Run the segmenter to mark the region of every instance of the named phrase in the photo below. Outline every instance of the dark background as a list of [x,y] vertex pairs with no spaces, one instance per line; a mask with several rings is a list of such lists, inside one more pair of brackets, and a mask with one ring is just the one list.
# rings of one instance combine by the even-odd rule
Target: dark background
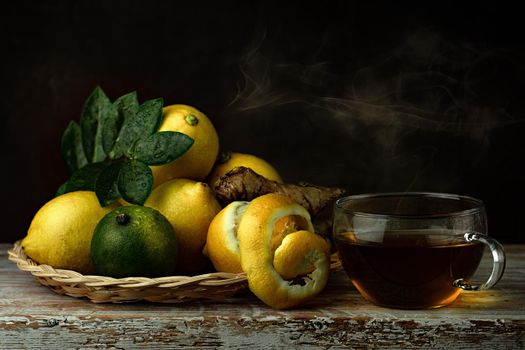
[[20,1],[4,4],[0,16],[1,69],[0,88],[0,116],[2,173],[1,242],[11,242],[24,236],[33,215],[68,177],[59,152],[60,136],[70,120],[79,118],[85,98],[99,84],[112,99],[136,89],[141,100],[163,96],[166,104],[181,103],[193,105],[207,114],[218,129],[222,149],[258,154],[275,165],[288,182],[304,181],[347,188],[350,193],[417,190],[450,192],[478,197],[486,202],[491,234],[504,242],[525,242],[523,213],[525,189],[523,172],[525,124],[523,110],[525,75],[521,12],[507,4],[473,5],[438,2],[412,7],[383,2],[326,1],[315,5],[302,1],[256,3],[249,1]]

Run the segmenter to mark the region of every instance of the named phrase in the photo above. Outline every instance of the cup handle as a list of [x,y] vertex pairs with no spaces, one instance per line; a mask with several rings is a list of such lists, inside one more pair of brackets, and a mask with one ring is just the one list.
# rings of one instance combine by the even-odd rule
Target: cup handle
[[480,285],[470,284],[462,278],[458,279],[453,282],[454,286],[465,290],[474,291],[482,290],[490,288],[496,284],[502,276],[505,268],[506,258],[504,250],[501,244],[494,239],[484,234],[467,232],[463,235],[467,242],[480,242],[488,246],[492,254],[493,260],[493,268],[489,279],[484,283]]

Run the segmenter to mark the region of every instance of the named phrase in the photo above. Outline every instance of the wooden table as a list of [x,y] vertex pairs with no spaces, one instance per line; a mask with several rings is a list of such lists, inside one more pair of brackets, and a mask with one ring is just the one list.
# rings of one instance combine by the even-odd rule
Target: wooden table
[[[275,348],[328,349],[374,347],[396,348],[507,349],[525,349],[525,245],[507,245],[507,267],[504,277],[494,289],[482,292],[464,292],[453,304],[441,309],[412,311],[389,309],[373,306],[362,299],[341,270],[334,272],[325,291],[305,307],[287,311],[275,311],[266,306],[249,293],[221,302],[194,302],[182,304],[161,305],[146,303],[116,304],[94,304],[87,300],[58,295],[37,283],[30,274],[18,270],[15,264],[7,260],[6,250],[11,246],[4,244],[0,246],[0,349],[36,348],[91,348],[102,347],[132,349],[137,348],[179,348],[183,347],[264,349]],[[487,255],[478,274],[487,276],[490,267]]]

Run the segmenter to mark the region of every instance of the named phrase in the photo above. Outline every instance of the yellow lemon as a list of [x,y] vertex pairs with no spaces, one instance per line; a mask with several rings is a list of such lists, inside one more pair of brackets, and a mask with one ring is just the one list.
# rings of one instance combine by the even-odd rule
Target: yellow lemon
[[35,215],[30,225],[27,236],[22,240],[22,246],[26,254],[38,263],[50,265],[56,268],[69,269],[84,273],[93,273],[93,267],[90,260],[90,250],[93,233],[96,226],[103,217],[116,206],[101,207],[94,192],[88,191],[77,191],[64,194],[53,199],[45,204]]
[[207,184],[187,179],[175,179],[164,183],[153,190],[144,205],[155,209],[165,216],[174,228],[178,243],[177,272],[187,274],[201,271],[209,266],[209,260],[202,253],[210,223],[219,212],[221,207]]
[[237,238],[237,230],[241,217],[249,202],[243,201],[236,201],[231,203],[223,209],[215,216],[210,225],[208,231],[206,244],[203,253],[208,256],[217,271],[234,273],[238,273],[242,272],[240,260],[239,244]]
[[164,165],[156,166],[151,166],[154,178],[154,187],[174,178],[186,178],[198,181],[204,180],[212,169],[218,153],[219,147],[219,140],[216,130],[211,122],[206,115],[191,106],[183,105],[172,105],[163,108],[163,119],[160,126],[159,131],[174,131],[183,133],[194,139],[194,143],[191,147],[184,155],[172,162]]
[[229,153],[222,153],[219,157],[209,176],[208,183],[212,188],[219,179],[234,168],[243,166],[251,169],[260,175],[270,180],[282,183],[283,181],[276,169],[266,161],[254,155],[231,152]]
[[[313,233],[313,229],[308,212],[301,206],[281,194],[267,194],[253,200],[247,207],[241,219],[237,234],[238,238],[242,269],[246,273],[250,290],[259,298],[268,305],[277,309],[290,308],[304,303],[318,294],[327,284],[330,268],[330,256],[328,243],[321,237]],[[293,218],[291,227],[289,219],[285,219],[277,234],[274,232],[279,221],[289,216]],[[289,232],[298,229],[298,231]]]

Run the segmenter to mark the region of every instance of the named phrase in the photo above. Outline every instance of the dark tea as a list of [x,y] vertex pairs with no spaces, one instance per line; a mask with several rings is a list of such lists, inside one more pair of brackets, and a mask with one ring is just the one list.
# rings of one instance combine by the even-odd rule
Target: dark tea
[[403,230],[360,233],[356,235],[352,232],[336,234],[335,241],[343,266],[355,286],[366,299],[376,304],[389,307],[412,309],[440,307],[450,303],[459,295],[461,289],[453,286],[454,281],[461,278],[467,280],[474,274],[482,258],[484,245],[478,242],[465,242],[463,235],[440,229],[441,230]]

